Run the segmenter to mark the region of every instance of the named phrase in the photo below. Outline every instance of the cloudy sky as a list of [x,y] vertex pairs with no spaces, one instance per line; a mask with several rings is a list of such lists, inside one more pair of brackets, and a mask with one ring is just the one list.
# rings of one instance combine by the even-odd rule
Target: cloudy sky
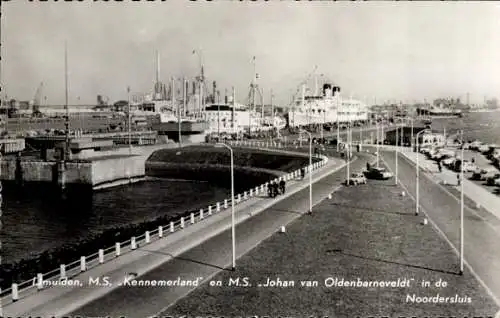
[[81,3],[30,3],[26,1],[11,1],[2,3],[2,75],[3,93],[15,98],[32,99],[40,82],[44,83],[43,96],[47,96],[47,103],[64,104],[64,41],[68,44],[69,84],[69,103],[95,103],[97,93],[107,96],[113,101],[126,97],[127,85],[135,92],[152,90],[155,73],[155,49],[161,52],[161,78],[166,82],[172,77],[194,77],[199,71],[199,55],[192,55],[193,49],[201,53],[208,81],[216,80],[221,91],[235,86],[238,99],[244,103],[253,74],[252,56],[256,56],[256,68],[260,76],[259,84],[268,99],[272,88],[279,103],[288,103],[291,95],[317,65],[318,74],[342,87],[343,94],[369,100],[411,100],[444,96],[465,97],[468,91],[472,101],[482,101],[485,96],[500,96],[500,5],[493,3],[431,3],[427,2],[407,3],[300,2],[192,2],[180,1],[126,3],[85,1]]

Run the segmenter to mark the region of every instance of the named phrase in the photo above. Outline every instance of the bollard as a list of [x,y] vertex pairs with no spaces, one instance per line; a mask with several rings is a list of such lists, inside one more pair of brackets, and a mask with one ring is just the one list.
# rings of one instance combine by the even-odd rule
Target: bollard
[[247,191],[245,191],[244,194],[243,199],[246,200],[247,200]]
[[145,233],[145,239],[146,243],[150,243],[150,233],[151,232],[147,231]]
[[200,209],[199,213],[200,219],[201,221],[204,217],[203,212],[203,209]]
[[216,211],[219,212],[220,212],[220,204],[218,201],[216,204]]
[[332,199],[332,195],[331,193],[328,195],[328,199]]
[[405,197],[406,193],[405,195],[405,191],[402,191],[401,194],[402,197]]
[[481,207],[480,203],[476,202],[476,209],[480,209]]
[[116,257],[120,256],[121,252],[121,247],[119,242],[115,243],[115,253]]
[[82,272],[86,271],[86,258],[85,256],[81,256],[80,263],[80,271]]
[[428,223],[428,222],[427,218],[424,218],[423,221],[423,225],[427,225]]
[[131,240],[131,249],[134,250],[137,248],[136,238],[134,237],[132,237]]
[[14,302],[18,300],[19,299],[18,286],[16,283],[13,283],[11,287],[12,287],[12,301]]
[[184,228],[185,227],[184,218],[185,217],[181,217],[181,221],[180,219],[181,223],[179,224],[181,224],[181,228]]
[[43,274],[39,273],[37,275],[37,288],[38,290],[42,290],[43,288]]
[[195,222],[195,220],[194,213],[192,213],[191,212],[190,217],[191,224],[194,224]]
[[[159,238],[162,238],[163,236],[163,226],[159,226],[158,229],[158,234]],[[171,224],[173,223],[172,221]]]
[[101,264],[104,263],[104,251],[103,249],[99,249],[98,252],[99,263]]
[[285,233],[286,231],[285,226],[281,226],[280,231],[281,233]]
[[212,207],[211,204],[208,208],[208,215],[212,215]]
[[60,267],[60,277],[61,279],[65,279],[66,277],[66,271],[65,264],[61,264]]
[[228,207],[228,202],[227,201],[229,200],[225,199],[224,202],[224,209],[227,209]]
[[442,183],[444,184],[442,185],[447,185],[447,181],[445,180],[444,179]]

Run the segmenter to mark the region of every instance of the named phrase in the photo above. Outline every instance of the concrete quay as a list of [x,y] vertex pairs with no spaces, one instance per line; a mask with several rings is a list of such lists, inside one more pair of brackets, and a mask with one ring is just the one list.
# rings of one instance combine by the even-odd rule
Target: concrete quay
[[[170,261],[180,254],[194,247],[208,239],[230,228],[231,210],[227,209],[193,224],[180,231],[169,234],[168,238],[156,240],[149,244],[138,248],[99,266],[94,267],[72,278],[87,282],[90,277],[109,277],[113,286],[93,286],[66,288],[55,287],[44,289],[32,295],[4,307],[4,313],[8,316],[53,316],[58,317],[76,310],[87,303],[95,301],[109,293],[114,297],[123,290],[130,291],[128,287],[119,285],[129,273],[133,272],[141,276],[153,270],[166,262]],[[308,178],[288,181],[287,193],[274,199],[267,198],[267,193],[251,198],[235,206],[236,222],[240,223],[254,216],[278,202],[308,187]],[[329,160],[324,166],[313,172],[314,183],[330,173],[335,169],[340,169],[341,163],[337,160]],[[321,200],[315,192],[314,201]],[[209,267],[213,270],[220,271],[219,267]],[[122,314],[126,313],[122,307]],[[272,232],[277,229],[273,227]],[[116,292],[111,292],[116,288]]]
[[79,189],[86,188],[93,190],[97,190],[140,181],[145,178],[145,162],[152,153],[161,149],[178,147],[177,144],[170,143],[136,147],[132,147],[131,150],[127,147],[102,152],[100,156],[96,156],[83,160],[76,160],[64,162],[64,165],[56,161],[47,161],[39,159],[27,158],[22,157],[16,158],[5,158],[1,161],[2,181],[14,181],[19,184],[28,183],[45,183],[53,185],[56,188],[62,188],[62,184],[69,192],[73,188]]

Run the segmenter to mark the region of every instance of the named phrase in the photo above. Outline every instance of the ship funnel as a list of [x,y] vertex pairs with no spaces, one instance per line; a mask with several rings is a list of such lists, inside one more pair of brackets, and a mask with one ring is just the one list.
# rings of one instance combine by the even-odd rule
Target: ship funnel
[[323,87],[323,96],[326,97],[331,97],[332,95],[332,91],[331,87],[332,88],[331,84],[324,84]]
[[341,90],[340,87],[336,86],[334,86],[332,90],[333,92],[333,96],[335,96],[339,95]]

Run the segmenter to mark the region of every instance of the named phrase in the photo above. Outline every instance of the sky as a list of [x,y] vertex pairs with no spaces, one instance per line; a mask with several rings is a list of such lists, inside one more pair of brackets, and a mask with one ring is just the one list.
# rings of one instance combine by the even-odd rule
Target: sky
[[172,76],[192,78],[198,74],[202,62],[211,92],[214,79],[222,94],[234,86],[238,101],[246,102],[254,72],[253,55],[259,84],[267,103],[273,90],[275,104],[287,105],[302,81],[316,74],[320,83],[328,81],[341,87],[341,94],[369,102],[429,100],[438,97],[458,97],[465,101],[468,91],[471,102],[482,102],[485,97],[500,96],[500,5],[493,2],[338,2],[239,1],[195,2],[176,0],[165,2],[93,2],[31,2],[18,0],[2,3],[1,40],[2,60],[1,71],[2,93],[21,100],[32,100],[41,81],[47,104],[64,104],[65,92],[64,43],[68,46],[68,74],[69,104],[95,104],[97,94],[108,96],[111,102],[127,98],[127,86],[134,92],[151,92],[155,79],[155,50],[160,51],[160,78],[166,84]]

